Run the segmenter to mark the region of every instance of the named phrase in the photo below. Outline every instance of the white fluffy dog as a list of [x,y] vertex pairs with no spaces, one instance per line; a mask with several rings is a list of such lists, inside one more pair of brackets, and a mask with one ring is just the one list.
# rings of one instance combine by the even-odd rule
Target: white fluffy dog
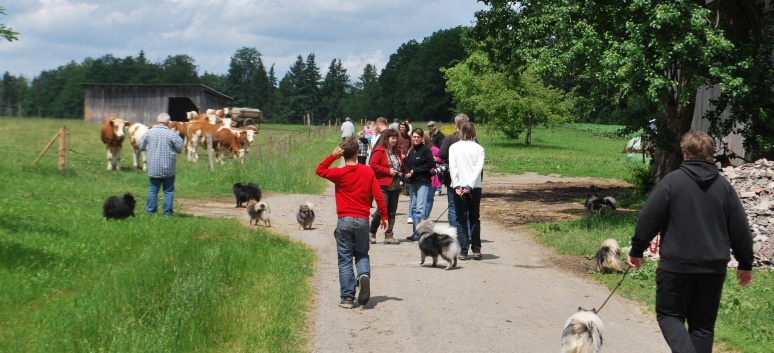
[[579,308],[579,311],[569,318],[564,328],[562,336],[562,348],[561,353],[600,353],[603,342],[603,336],[605,329],[603,322],[596,313]]
[[456,228],[440,224],[435,224],[430,220],[422,220],[415,229],[420,238],[418,243],[421,254],[421,260],[420,265],[424,264],[426,256],[431,256],[433,259],[432,266],[435,267],[439,256],[447,261],[446,270],[450,270],[457,265],[457,257],[461,252],[461,248],[458,242]]

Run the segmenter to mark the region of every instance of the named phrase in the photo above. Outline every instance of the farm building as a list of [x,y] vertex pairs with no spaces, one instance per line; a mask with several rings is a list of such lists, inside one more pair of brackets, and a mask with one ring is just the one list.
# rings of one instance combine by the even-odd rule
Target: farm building
[[82,84],[85,90],[84,109],[84,120],[88,122],[101,123],[106,117],[118,117],[133,122],[138,122],[150,125],[155,123],[156,116],[160,113],[165,112],[169,114],[173,121],[186,121],[186,111],[205,111],[209,109],[221,109],[233,98],[200,84],[88,84]]

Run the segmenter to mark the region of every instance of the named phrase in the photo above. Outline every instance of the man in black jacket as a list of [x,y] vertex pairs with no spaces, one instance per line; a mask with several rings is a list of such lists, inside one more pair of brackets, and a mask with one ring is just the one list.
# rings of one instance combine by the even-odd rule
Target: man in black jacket
[[[653,190],[641,212],[637,222],[628,261],[630,267],[639,268],[642,264],[643,253],[650,241],[660,232],[660,257],[656,278],[656,305],[657,319],[663,335],[672,352],[711,353],[715,324],[731,249],[738,263],[737,278],[743,287],[752,281],[753,250],[751,233],[745,212],[735,190],[726,179],[722,178],[713,162],[714,146],[713,140],[706,133],[690,131],[684,135],[680,144],[684,159],[679,169],[666,175]],[[688,330],[684,325],[687,318]]]

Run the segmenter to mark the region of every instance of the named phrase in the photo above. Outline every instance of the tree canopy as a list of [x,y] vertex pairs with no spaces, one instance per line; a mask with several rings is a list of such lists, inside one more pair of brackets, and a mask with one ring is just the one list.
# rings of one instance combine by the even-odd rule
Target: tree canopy
[[677,168],[682,159],[679,147],[679,137],[691,128],[697,91],[715,83],[723,87],[721,100],[749,113],[731,115],[734,122],[750,122],[752,114],[763,120],[768,119],[748,109],[738,97],[747,96],[754,90],[770,91],[773,82],[746,82],[755,54],[740,55],[739,46],[729,38],[710,8],[713,2],[693,0],[627,0],[616,2],[593,0],[580,2],[565,0],[525,0],[521,1],[483,0],[490,8],[476,14],[478,21],[472,36],[480,42],[494,65],[502,72],[518,74],[532,67],[538,76],[553,80],[574,81],[575,85],[585,87],[590,98],[623,106],[633,103],[648,107],[648,114],[629,116],[627,122],[633,129],[646,126],[648,120],[655,118],[658,131],[656,147],[657,177]]

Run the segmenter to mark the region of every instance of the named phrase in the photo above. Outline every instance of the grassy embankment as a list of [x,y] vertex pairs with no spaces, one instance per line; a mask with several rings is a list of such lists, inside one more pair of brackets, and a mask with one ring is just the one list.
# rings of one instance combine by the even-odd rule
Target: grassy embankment
[[[76,352],[99,351],[130,352],[212,351],[301,352],[306,345],[305,326],[312,289],[306,284],[312,275],[315,255],[311,249],[265,231],[263,227],[246,228],[237,220],[199,218],[180,214],[171,218],[144,215],[148,182],[146,174],[132,170],[128,141],[123,146],[123,171],[106,171],[105,148],[99,138],[99,126],[76,120],[26,119],[1,118],[0,123],[4,156],[0,161],[0,277],[0,352]],[[267,136],[285,136],[303,127],[267,125],[255,139],[264,143],[261,163],[252,153],[247,164],[229,163],[210,172],[205,163],[191,163],[179,156],[175,197],[201,199],[230,196],[233,182],[255,181],[267,192],[318,193],[326,186],[308,166],[316,164],[338,141],[338,133],[300,145],[283,158],[268,158]],[[71,168],[61,173],[56,168],[56,145],[33,167],[31,163],[62,124],[71,128]],[[105,197],[130,192],[138,198],[137,217],[121,221],[106,221],[100,213]]]
[[[520,141],[509,141],[496,134],[482,136],[481,141],[487,152],[487,162],[493,165],[492,171],[517,174],[532,170],[541,174],[557,173],[566,176],[590,176],[603,178],[628,179],[632,168],[638,168],[642,160],[633,159],[627,163],[625,155],[618,152],[624,147],[625,139],[613,139],[599,136],[611,136],[609,128],[585,125],[557,128],[553,130],[541,128],[535,132],[532,147],[528,148]],[[724,290],[717,323],[715,340],[729,350],[747,353],[770,353],[774,343],[774,273],[767,271],[756,271],[753,276],[753,284],[747,287],[740,287],[736,280],[736,270],[729,270]],[[536,224],[530,226],[538,241],[555,249],[560,253],[586,257],[593,256],[604,239],[613,238],[625,247],[632,235],[638,212],[619,212],[616,216],[607,218],[585,217],[572,221]],[[641,302],[652,311],[655,304],[655,262],[647,261],[642,269],[632,271],[618,290],[618,294]],[[619,282],[621,275],[606,275],[594,274],[595,278],[612,288]],[[623,201],[629,204],[641,204],[643,200],[629,199]]]

